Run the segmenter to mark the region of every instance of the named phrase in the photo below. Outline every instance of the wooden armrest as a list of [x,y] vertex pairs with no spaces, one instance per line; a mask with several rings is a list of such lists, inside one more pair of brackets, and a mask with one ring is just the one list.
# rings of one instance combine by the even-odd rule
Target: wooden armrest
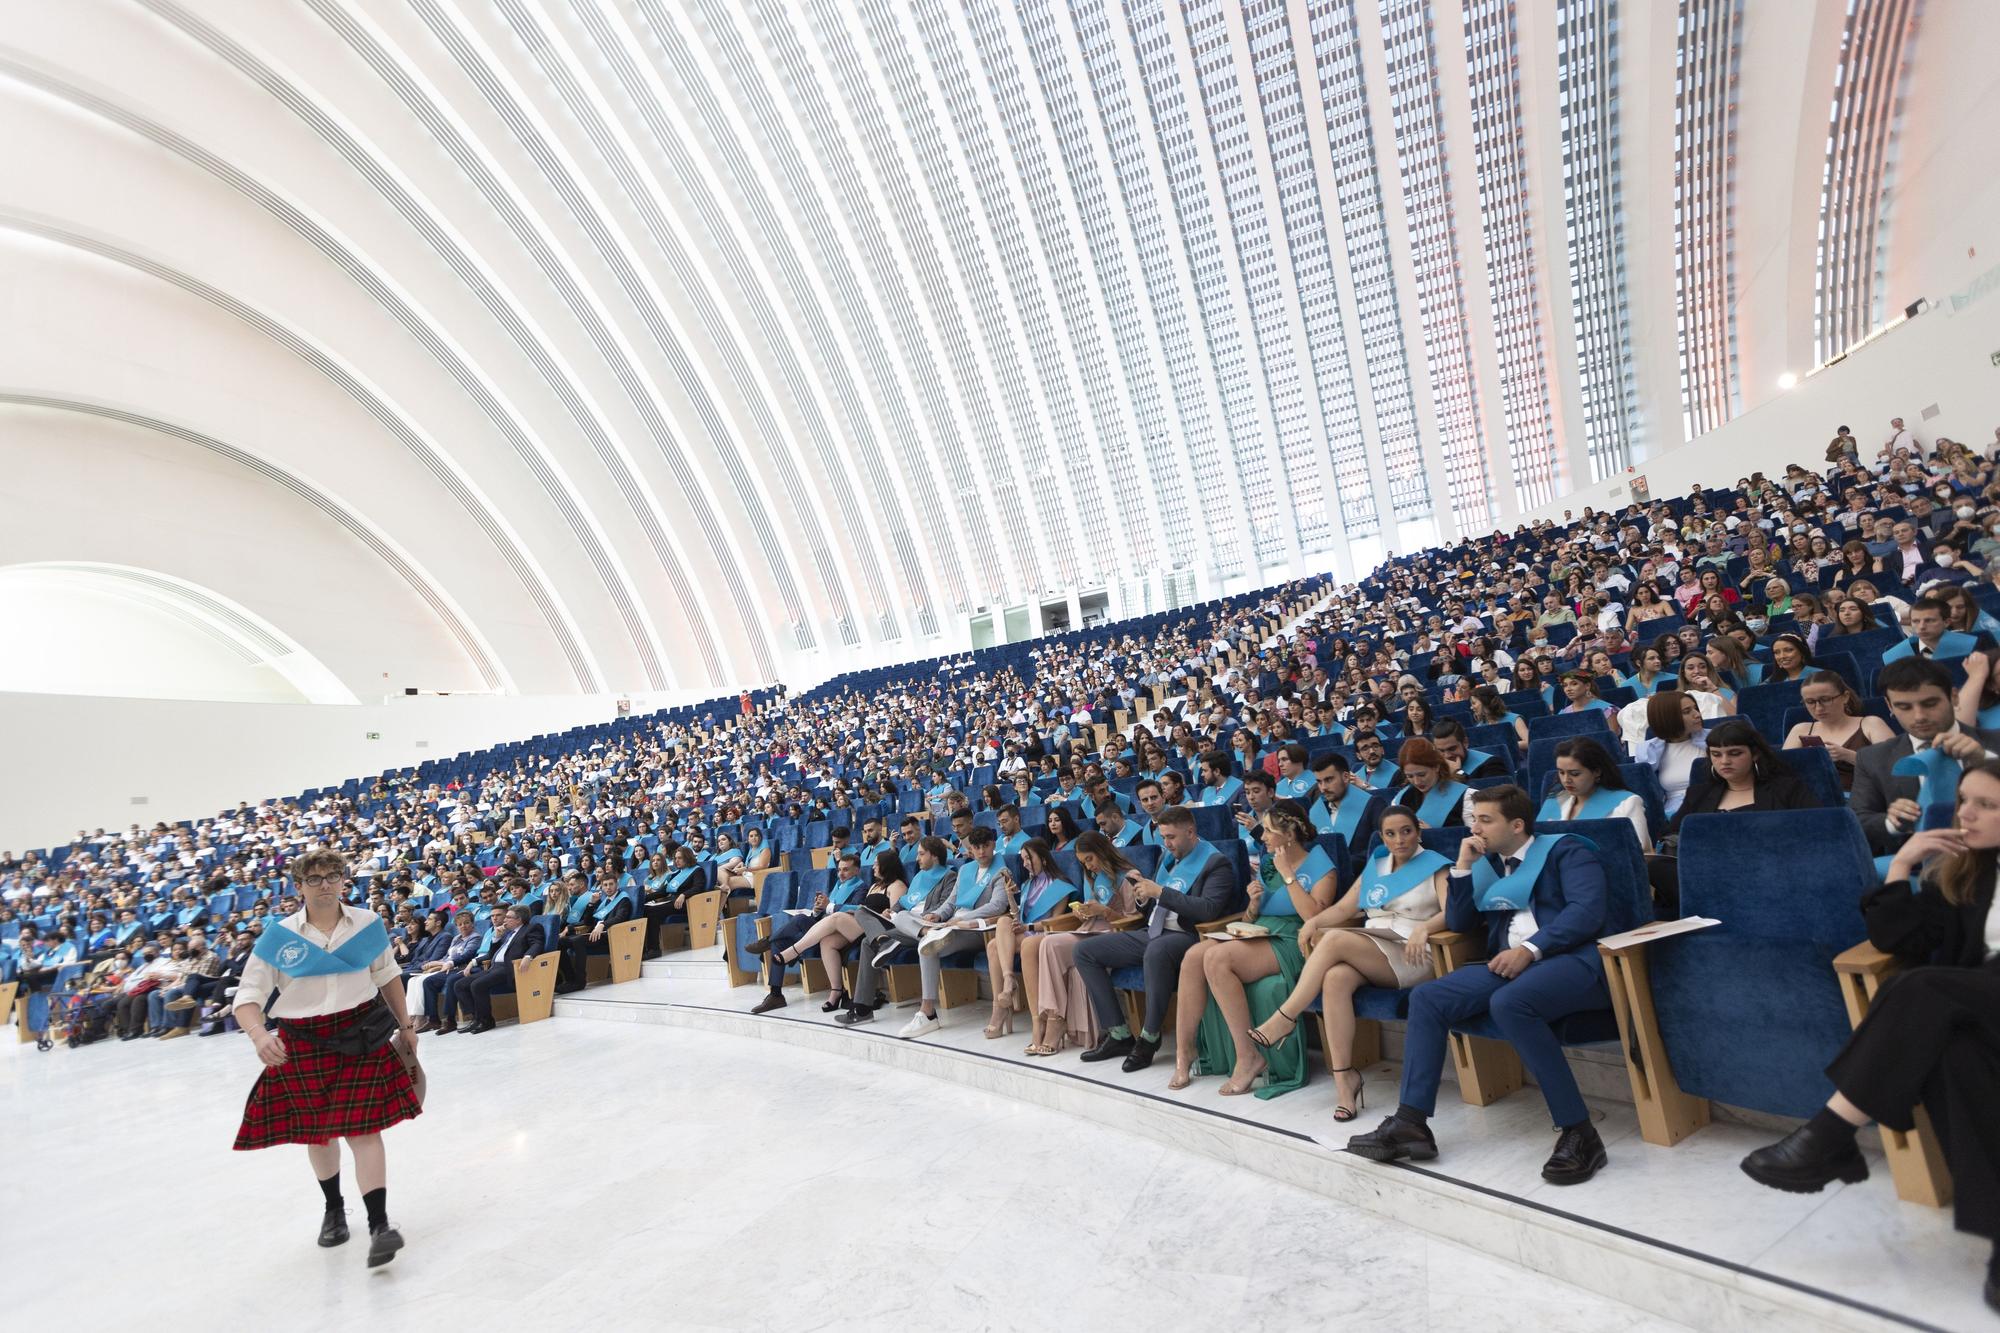
[[1111,919],[1111,927],[1115,930],[1128,930],[1142,923],[1145,919],[1145,914],[1135,914]]
[[756,939],[767,939],[771,937],[773,929],[772,918],[765,916],[758,916],[752,924]]
[[1426,937],[1431,949],[1434,969],[1439,976],[1484,958],[1484,941],[1469,933],[1449,931],[1437,931]]
[[1871,943],[1863,941],[1840,954],[1832,961],[1835,973],[1861,976],[1884,977],[1900,969],[1901,964],[1894,956],[1884,952]]
[[1081,924],[1083,919],[1074,913],[1062,913],[1047,918],[1036,924],[1040,926],[1043,933],[1052,933],[1072,930]]

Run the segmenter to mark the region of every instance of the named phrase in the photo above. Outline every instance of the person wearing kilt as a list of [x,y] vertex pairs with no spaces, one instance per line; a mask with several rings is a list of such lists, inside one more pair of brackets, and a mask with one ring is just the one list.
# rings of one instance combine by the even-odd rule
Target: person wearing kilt
[[340,1184],[339,1139],[347,1140],[369,1220],[368,1267],[386,1264],[405,1243],[386,1216],[386,1160],[381,1131],[421,1113],[421,1100],[411,1072],[418,1039],[406,1010],[402,980],[383,924],[373,912],[341,902],[349,883],[347,862],[339,852],[321,846],[308,851],[291,865],[306,906],[265,930],[244,969],[233,1014],[265,1066],[249,1097],[234,1148],[245,1150],[303,1143],[323,1194],[325,1211],[317,1243],[326,1248],[350,1239]]

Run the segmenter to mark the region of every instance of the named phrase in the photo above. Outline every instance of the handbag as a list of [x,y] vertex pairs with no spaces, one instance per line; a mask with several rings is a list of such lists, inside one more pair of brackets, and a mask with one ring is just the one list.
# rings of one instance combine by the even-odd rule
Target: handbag
[[399,1035],[400,1025],[385,1001],[378,996],[376,1001],[336,1033],[329,1036],[318,1036],[280,1019],[286,1038],[294,1037],[332,1053],[354,1057],[370,1054]]

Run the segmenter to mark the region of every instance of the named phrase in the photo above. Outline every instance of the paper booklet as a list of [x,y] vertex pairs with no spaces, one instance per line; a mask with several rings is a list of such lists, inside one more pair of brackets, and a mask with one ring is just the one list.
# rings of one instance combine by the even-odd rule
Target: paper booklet
[[1268,937],[1271,933],[1269,929],[1251,922],[1234,921],[1226,924],[1216,931],[1206,933],[1208,938],[1224,939],[1233,938],[1244,939]]
[[1598,943],[1605,947],[1617,949],[1710,928],[1722,924],[1719,920],[1705,917],[1685,917],[1677,919],[1654,922],[1627,932],[1601,939]]

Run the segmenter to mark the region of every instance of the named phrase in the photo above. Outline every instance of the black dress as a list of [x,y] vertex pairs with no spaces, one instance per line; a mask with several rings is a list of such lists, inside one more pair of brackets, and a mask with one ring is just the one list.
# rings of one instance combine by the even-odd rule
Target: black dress
[[1912,968],[1885,983],[1866,1018],[1828,1068],[1828,1077],[1849,1100],[1878,1122],[1898,1131],[1910,1130],[1917,1105],[1928,1110],[1952,1176],[1956,1228],[1990,1238],[2000,1238],[2000,955],[1988,956],[1984,933],[1995,892],[1990,878],[1966,905],[1953,905],[1929,882],[1914,894],[1901,882],[1882,885],[1862,901],[1870,941]]

